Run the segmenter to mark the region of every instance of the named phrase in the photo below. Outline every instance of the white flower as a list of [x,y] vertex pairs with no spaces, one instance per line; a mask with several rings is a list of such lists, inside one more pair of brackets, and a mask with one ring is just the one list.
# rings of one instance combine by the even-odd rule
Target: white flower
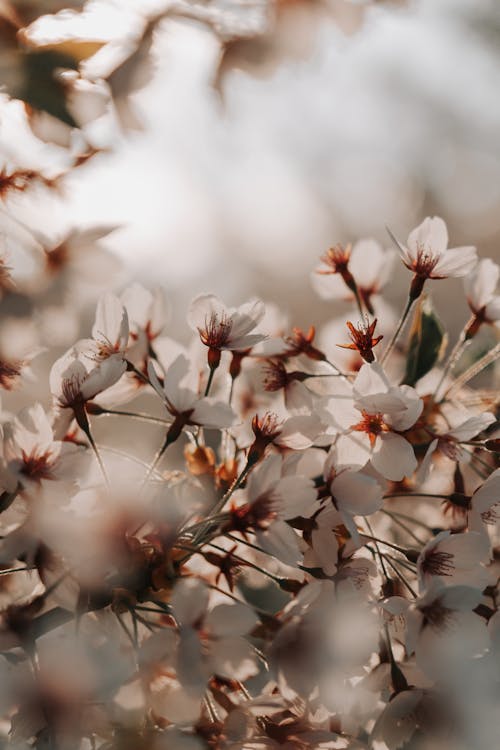
[[93,357],[98,361],[102,361],[111,356],[120,355],[124,358],[128,343],[129,329],[127,312],[118,297],[112,293],[106,292],[98,301],[95,320],[92,330],[92,339],[81,340],[77,346],[83,351],[87,352],[89,357]]
[[164,328],[167,319],[165,297],[162,289],[158,286],[153,290],[146,289],[140,283],[135,283],[125,289],[121,295],[121,302],[127,310],[131,333],[134,338],[141,332],[145,334],[148,341],[152,341],[158,337]]
[[[349,269],[355,281],[362,300],[371,307],[371,297],[380,293],[390,277],[393,269],[396,253],[392,250],[385,249],[374,239],[368,238],[360,240],[353,245],[349,259]],[[354,300],[354,296],[338,273],[326,273],[329,267],[322,264],[311,276],[313,288],[323,299],[345,299]],[[373,315],[373,310],[369,309]]]
[[470,501],[469,527],[481,530],[482,526],[481,521],[488,523],[495,523],[500,517],[500,468],[497,468],[473,494]]
[[32,407],[24,409],[13,421],[4,426],[4,456],[8,473],[12,476],[15,483],[19,482],[23,486],[28,486],[39,483],[43,480],[52,480],[64,478],[75,478],[73,462],[67,460],[80,452],[76,445],[55,440],[52,426],[47,415],[39,403]]
[[375,363],[362,366],[354,382],[352,393],[354,401],[347,397],[329,399],[326,403],[326,414],[341,433],[336,443],[338,459],[341,464],[363,466],[370,460],[374,468],[387,479],[398,481],[412,474],[417,465],[413,449],[409,442],[399,433],[412,427],[422,412],[423,403],[414,389],[408,386],[391,386],[381,366]]
[[418,666],[431,678],[443,680],[444,678],[453,680],[466,669],[468,661],[482,654],[489,645],[488,633],[484,619],[472,611],[479,604],[482,594],[478,588],[462,585],[445,586],[435,578],[426,593],[414,602],[409,608],[406,614],[407,627],[406,646],[408,655],[415,651]]
[[265,335],[251,333],[262,319],[265,313],[265,307],[263,302],[259,300],[252,300],[236,308],[230,308],[214,295],[200,295],[191,304],[188,316],[188,322],[193,329],[199,333],[202,343],[211,349],[218,350],[226,350],[243,351],[266,339]]
[[117,382],[126,369],[126,364],[120,353],[112,354],[100,362],[88,357],[87,339],[83,342],[83,351],[78,343],[57,360],[52,367],[49,379],[51,392],[58,408],[73,408],[91,400],[98,394]]
[[448,248],[448,234],[445,222],[439,217],[427,217],[421,224],[410,233],[406,248],[398,242],[403,263],[419,277],[426,279],[441,279],[449,277],[462,277],[471,271],[477,262],[477,255],[476,248],[471,246]]
[[280,456],[275,454],[267,457],[249,478],[247,490],[247,504],[234,509],[235,522],[240,524],[238,530],[244,531],[248,529],[255,532],[259,546],[287,564],[292,565],[301,559],[297,535],[285,520],[304,515],[309,515],[314,505],[317,493],[313,481],[305,477],[292,474],[283,476],[281,471],[287,471]]
[[258,669],[255,651],[243,636],[251,631],[258,621],[252,610],[243,604],[219,604],[209,610],[209,591],[205,584],[193,578],[184,578],[177,583],[171,601],[172,608],[179,626],[179,641],[176,667],[177,677],[189,695],[203,696],[207,682],[213,674],[230,679],[244,680],[257,673]]
[[500,320],[500,295],[495,294],[500,273],[500,267],[490,259],[481,259],[468,275],[464,278],[464,287],[468,303],[473,313],[481,322],[492,323]]
[[235,414],[229,405],[209,397],[200,397],[196,389],[198,374],[190,365],[189,360],[182,353],[174,361],[167,371],[163,384],[159,380],[153,365],[150,360],[148,367],[148,372],[151,383],[164,402],[167,410],[174,420],[183,425],[197,425],[212,428],[225,428],[233,425]]
[[481,591],[488,585],[492,583],[492,577],[488,571],[483,565],[489,554],[489,544],[483,535],[475,532],[453,534],[449,531],[442,531],[427,543],[420,552],[417,561],[417,570],[421,589],[429,586],[434,578],[446,585],[465,585],[476,587]]
[[359,471],[360,467],[342,465],[339,461],[338,452],[335,446],[331,447],[325,464],[323,475],[329,488],[334,506],[339,512],[344,524],[353,538],[357,539],[358,535],[354,517],[360,515],[364,516],[369,515],[380,509],[383,503],[383,489],[375,479]]
[[460,409],[458,416],[456,412],[453,416],[447,417],[448,423],[452,420],[457,422],[456,426],[443,433],[436,436],[429,445],[418,471],[417,478],[422,483],[428,476],[432,468],[432,461],[434,453],[438,451],[453,461],[464,461],[470,457],[462,447],[461,443],[469,441],[496,421],[494,414],[487,412],[472,415]]

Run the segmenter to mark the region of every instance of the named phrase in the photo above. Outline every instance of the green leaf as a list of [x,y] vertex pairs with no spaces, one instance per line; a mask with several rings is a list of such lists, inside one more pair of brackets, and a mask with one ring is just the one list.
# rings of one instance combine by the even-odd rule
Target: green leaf
[[446,346],[447,338],[443,327],[434,310],[431,302],[427,297],[423,297],[420,302],[415,313],[410,333],[410,338],[407,356],[406,369],[403,384],[413,386],[439,362]]

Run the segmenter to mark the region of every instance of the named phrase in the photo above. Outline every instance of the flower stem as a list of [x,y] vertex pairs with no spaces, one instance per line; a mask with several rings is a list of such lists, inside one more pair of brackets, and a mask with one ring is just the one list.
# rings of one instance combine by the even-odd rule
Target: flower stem
[[392,352],[398,339],[401,332],[406,322],[414,301],[414,298],[410,295],[408,299],[396,329],[383,355],[380,362],[382,366],[388,358]]

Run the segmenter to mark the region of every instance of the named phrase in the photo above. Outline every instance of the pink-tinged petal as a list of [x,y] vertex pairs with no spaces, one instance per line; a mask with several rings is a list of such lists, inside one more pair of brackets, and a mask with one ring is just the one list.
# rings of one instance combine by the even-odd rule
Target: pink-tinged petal
[[472,270],[477,262],[477,251],[475,247],[470,246],[450,249],[443,254],[434,268],[430,277],[460,277],[464,276]]
[[298,537],[296,532],[284,521],[278,520],[271,524],[267,531],[256,533],[258,544],[269,554],[288,565],[296,565],[301,559]]
[[284,446],[298,450],[302,450],[311,446],[322,430],[322,425],[318,417],[314,416],[295,416],[288,419],[284,424],[280,434],[274,442],[279,445]]
[[395,253],[391,251],[387,251],[375,240],[370,238],[366,238],[355,243],[352,249],[349,265],[349,268],[355,279],[358,286],[364,289],[380,289],[385,280],[383,277],[386,271],[386,267],[389,266],[389,272],[392,263],[395,258]]
[[189,309],[187,319],[190,326],[193,330],[197,332],[199,328],[203,329],[212,315],[216,314],[220,317],[221,313],[223,314],[227,312],[225,305],[219,298],[211,294],[202,294],[195,298],[192,302]]
[[342,471],[331,483],[330,488],[338,509],[346,512],[352,515],[368,515],[380,509],[383,503],[383,492],[382,488],[376,480],[369,476],[360,472]]
[[176,584],[171,600],[171,604],[178,622],[183,626],[188,626],[192,625],[202,618],[205,614],[208,606],[209,596],[209,591],[206,585],[199,580],[192,578],[183,578]]
[[195,403],[192,414],[190,419],[196,424],[210,428],[226,428],[231,426],[235,423],[236,416],[231,407],[227,404],[216,400],[212,398],[202,398]]
[[275,488],[281,478],[282,457],[276,454],[271,454],[256,468],[250,476],[247,485],[247,496],[250,503],[254,502],[257,498]]
[[488,510],[494,505],[500,501],[500,468],[494,471],[483,484],[480,488],[475,491],[471,499],[471,506],[474,511],[478,513],[482,513]]
[[477,312],[487,305],[495,294],[500,272],[500,267],[490,259],[480,259],[475,267],[464,279],[464,288],[467,299],[473,311]]
[[431,253],[440,254],[446,251],[448,244],[448,234],[445,222],[439,217],[427,217],[420,225],[411,232],[408,238],[408,247],[414,258],[420,249]]
[[394,481],[400,481],[405,477],[410,477],[418,466],[412,446],[402,436],[391,433],[383,433],[378,436],[372,453],[371,460],[373,467],[387,479]]
[[238,603],[233,604],[220,604],[214,607],[206,616],[204,622],[204,626],[211,635],[217,637],[244,635],[250,632],[258,623],[258,618],[252,609],[248,606]]

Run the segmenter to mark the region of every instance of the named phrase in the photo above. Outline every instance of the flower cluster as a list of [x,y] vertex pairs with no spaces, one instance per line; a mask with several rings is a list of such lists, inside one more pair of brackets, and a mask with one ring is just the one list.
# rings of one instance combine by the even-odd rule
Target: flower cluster
[[[315,326],[277,336],[263,302],[254,299],[232,308],[213,295],[197,296],[188,312],[191,340],[174,341],[162,289],[147,290],[137,283],[99,297],[90,337],[78,339],[60,356],[40,348],[22,361],[1,364],[6,406],[2,414],[0,585],[2,604],[0,629],[2,726],[14,747],[221,750],[436,747],[494,747],[494,740],[477,732],[480,712],[497,706],[500,629],[497,561],[500,496],[498,394],[484,387],[474,390],[470,383],[499,353],[486,335],[474,350],[479,331],[494,330],[499,318],[498,265],[469,248],[448,249],[445,222],[429,217],[403,243],[393,238],[404,265],[410,270],[408,301],[399,324],[382,295],[398,255],[369,240],[327,251],[313,277],[322,295],[354,302],[358,309],[346,315],[347,331],[333,340],[328,325],[316,341]],[[448,355],[445,333],[423,288],[451,276],[462,276],[471,316]],[[51,371],[33,384],[22,372],[44,355]],[[9,406],[13,392],[25,403],[17,414]]]

